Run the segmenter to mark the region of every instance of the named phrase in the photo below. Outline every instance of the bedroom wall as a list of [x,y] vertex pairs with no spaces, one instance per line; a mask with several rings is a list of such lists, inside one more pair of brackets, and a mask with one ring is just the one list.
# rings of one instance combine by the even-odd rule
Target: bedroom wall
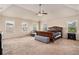
[[[15,22],[14,32],[11,33],[6,32],[6,30],[5,30],[5,21],[7,20],[5,19],[6,17],[5,16],[0,16],[0,32],[3,32],[3,37],[5,39],[5,38],[14,38],[14,37],[21,37],[21,36],[26,36],[26,35],[30,34],[31,31],[32,31],[33,28],[33,24],[35,24],[38,25],[38,23],[36,21],[30,21],[30,20],[27,20],[28,19],[24,20],[20,18],[13,18],[12,21],[14,21]],[[27,32],[24,32],[22,31],[22,27],[21,24],[22,24],[22,22],[26,22],[28,24],[28,29],[27,29]],[[11,20],[10,20],[11,21]],[[38,26],[37,27],[38,27]],[[38,29],[38,28],[37,29]]]
[[[3,37],[5,39],[5,38],[14,38],[14,37],[21,37],[21,36],[24,36],[28,34],[32,31],[33,28],[32,28],[33,24],[36,24],[38,30],[38,22],[36,21],[37,20],[37,17],[35,16],[34,12],[28,10],[26,10],[20,7],[13,5],[7,9],[3,11],[2,13],[0,13],[0,32],[3,32]],[[15,22],[15,28],[14,28],[14,32],[13,33],[6,33],[6,31],[5,31],[5,21],[6,21],[6,18],[13,18],[11,20]],[[27,32],[24,32],[22,31],[22,26],[21,25],[22,22],[27,22],[28,25],[28,29]],[[8,20],[8,19],[7,19]],[[10,19],[9,19],[10,20]]]
[[[38,29],[38,20],[42,21],[41,22],[41,30],[43,30],[43,24],[48,24],[48,27],[55,26],[59,26],[63,27],[63,37],[66,38],[67,38],[67,31],[68,31],[67,27],[68,29],[67,25],[67,21],[72,20],[76,20],[77,22],[77,39],[79,39],[79,29],[78,31],[79,27],[79,15],[75,15],[67,17],[61,18],[54,18],[56,17],[51,14],[46,15],[42,17],[37,17],[35,13],[33,12],[22,8],[14,5],[12,5],[12,6],[5,10],[1,13],[0,14],[1,14],[0,17],[0,31],[3,32],[3,37],[5,38],[9,38],[23,36],[29,33],[32,29],[32,24],[36,24]],[[5,30],[5,20],[6,22],[5,15],[7,17],[11,17],[15,19],[13,19],[15,22],[15,30],[14,31],[16,32],[12,33],[6,33]],[[26,20],[27,23],[28,21],[28,27],[29,25],[28,30],[27,32],[22,32],[21,26],[21,22],[24,22]]]
[[79,15],[74,15],[76,16],[71,16],[62,18],[54,19],[52,17],[48,18],[47,16],[43,18],[42,23],[41,27],[42,25],[41,31],[43,27],[44,22],[45,23],[48,24],[48,27],[54,26],[58,26],[63,27],[63,38],[67,38],[68,28],[67,24],[68,26],[67,22],[73,20],[77,21],[76,22],[77,34],[76,32],[77,36],[77,40],[79,40]]

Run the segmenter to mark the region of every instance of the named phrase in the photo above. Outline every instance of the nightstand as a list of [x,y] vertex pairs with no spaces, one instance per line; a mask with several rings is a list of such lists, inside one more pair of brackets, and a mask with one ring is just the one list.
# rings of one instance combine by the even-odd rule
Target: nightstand
[[75,40],[76,40],[76,34],[74,33],[68,33],[68,39]]

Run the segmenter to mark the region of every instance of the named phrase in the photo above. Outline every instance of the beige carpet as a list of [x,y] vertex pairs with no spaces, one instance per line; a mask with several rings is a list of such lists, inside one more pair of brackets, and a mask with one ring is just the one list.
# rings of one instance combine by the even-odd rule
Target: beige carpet
[[4,39],[3,42],[3,54],[6,55],[64,55],[62,54],[67,55],[72,54],[76,55],[74,54],[79,54],[79,41],[70,40],[66,39],[59,39],[54,42],[55,43],[52,42],[48,44],[43,43],[35,40],[33,39],[35,38],[31,37],[27,36],[29,37],[18,38],[8,39]]

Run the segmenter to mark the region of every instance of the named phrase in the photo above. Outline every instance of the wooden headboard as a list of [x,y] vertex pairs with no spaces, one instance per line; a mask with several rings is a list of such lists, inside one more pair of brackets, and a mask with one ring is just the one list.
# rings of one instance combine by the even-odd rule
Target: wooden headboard
[[63,32],[63,28],[58,26],[55,26],[47,28],[49,29],[48,32],[61,32],[61,39],[63,35],[62,30]]
[[52,26],[54,27],[50,27],[49,26],[48,31],[53,32],[62,32],[62,29],[64,28],[57,26]]

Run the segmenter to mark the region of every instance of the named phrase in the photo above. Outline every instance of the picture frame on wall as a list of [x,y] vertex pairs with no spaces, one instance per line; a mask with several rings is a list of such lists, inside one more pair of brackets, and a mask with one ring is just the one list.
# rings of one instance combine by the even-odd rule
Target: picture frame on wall
[[22,32],[27,32],[28,28],[28,26],[27,22],[24,22],[20,25],[22,25]]

